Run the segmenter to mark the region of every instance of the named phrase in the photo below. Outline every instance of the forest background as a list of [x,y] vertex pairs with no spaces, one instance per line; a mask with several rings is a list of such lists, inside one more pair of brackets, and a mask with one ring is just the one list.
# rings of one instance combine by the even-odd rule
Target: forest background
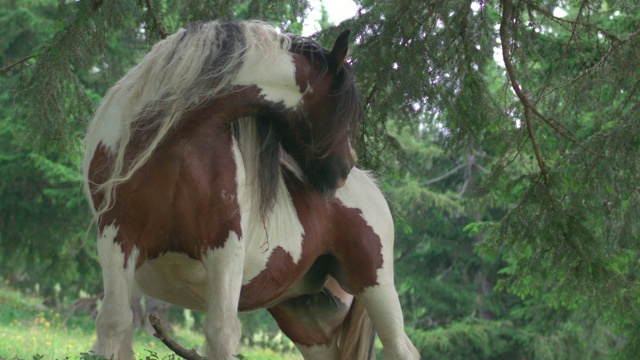
[[[631,358],[640,353],[640,225],[640,127],[638,123],[640,72],[640,5],[637,1],[551,0],[418,1],[359,0],[356,16],[331,25],[324,11],[316,38],[328,46],[342,29],[352,29],[351,57],[367,117],[356,142],[360,166],[377,172],[396,219],[396,279],[410,336],[425,358],[472,359],[566,359]],[[218,1],[123,0],[113,1],[0,0],[0,201],[0,276],[3,282],[26,292],[39,292],[49,306],[67,306],[83,294],[99,295],[102,284],[92,235],[86,236],[90,215],[82,190],[79,169],[83,137],[90,117],[105,92],[161,38],[192,21],[218,19],[263,19],[286,31],[300,33],[311,6],[307,1],[222,0]],[[269,326],[259,320],[245,327],[245,336]]]

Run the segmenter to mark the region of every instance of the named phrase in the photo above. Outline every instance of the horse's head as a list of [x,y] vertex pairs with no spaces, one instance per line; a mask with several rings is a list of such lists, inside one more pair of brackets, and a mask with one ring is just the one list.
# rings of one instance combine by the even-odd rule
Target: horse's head
[[362,117],[362,110],[359,96],[354,83],[352,69],[345,61],[348,51],[349,30],[338,36],[331,52],[309,39],[298,37],[293,38],[290,51],[294,54],[296,69],[296,82],[303,92],[303,97],[298,107],[288,115],[286,130],[288,136],[283,137],[282,146],[299,164],[307,180],[313,187],[322,192],[332,192],[343,184],[355,162],[356,158],[350,142]]

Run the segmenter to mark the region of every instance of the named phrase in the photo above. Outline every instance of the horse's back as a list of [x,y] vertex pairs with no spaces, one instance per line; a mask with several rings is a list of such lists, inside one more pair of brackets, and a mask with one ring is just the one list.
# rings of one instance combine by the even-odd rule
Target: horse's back
[[[211,131],[208,127],[200,125],[209,119],[195,113],[160,144],[147,162],[125,182],[119,185],[116,194],[117,199],[98,219],[100,226],[114,224],[120,228],[126,246],[137,248],[140,252],[138,264],[168,252],[179,252],[197,260],[209,249],[223,246],[230,232],[240,232],[236,187],[236,165],[231,148],[232,144],[231,134]],[[93,205],[103,202],[103,194],[95,189],[96,185],[103,182],[100,169],[113,160],[103,145],[98,145],[88,169],[88,186],[93,197]],[[144,133],[133,133],[133,144],[144,142]],[[129,149],[133,152],[138,150],[134,145]]]

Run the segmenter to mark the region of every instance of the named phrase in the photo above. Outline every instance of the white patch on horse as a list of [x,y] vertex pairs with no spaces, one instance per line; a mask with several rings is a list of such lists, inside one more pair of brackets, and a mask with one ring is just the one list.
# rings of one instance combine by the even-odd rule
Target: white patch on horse
[[257,139],[255,121],[251,119],[240,119],[238,122],[242,143],[233,142],[233,152],[237,167],[237,194],[241,217],[241,226],[246,249],[245,266],[243,277],[243,284],[247,284],[265,269],[269,258],[274,250],[279,247],[288,252],[296,264],[302,256],[302,242],[304,234],[304,229],[298,217],[290,195],[282,178],[279,179],[277,196],[272,210],[263,221],[260,211],[259,197],[254,195],[260,191],[259,187],[257,166],[260,165],[256,158],[259,145]]
[[127,98],[114,98],[112,103],[111,103],[105,108],[104,121],[98,123],[94,133],[91,133],[89,138],[87,139],[88,147],[95,149],[98,143],[102,143],[110,150],[114,150],[120,137],[122,123],[121,122],[122,116],[121,112],[125,105]]
[[139,250],[134,249],[126,260],[120,245],[115,240],[119,230],[118,225],[112,224],[104,227],[101,232],[97,244],[99,259],[102,270],[105,296],[96,322],[97,332],[97,339],[92,351],[108,358],[113,355],[115,360],[128,360],[133,358],[132,337],[133,314],[131,304],[131,298],[133,291],[135,265]]
[[404,322],[401,308],[397,293],[393,283],[385,283],[387,284],[373,286],[365,289],[362,294],[358,294],[358,299],[363,302],[372,321],[379,337],[383,345],[384,359],[403,360],[415,360],[420,359],[419,353],[406,334],[404,330]]
[[136,282],[141,291],[147,295],[182,307],[200,311],[206,311],[208,306],[207,273],[201,261],[190,258],[186,254],[171,252],[154,259],[146,260],[135,273]]
[[[294,108],[299,104],[302,98],[302,94],[295,80],[296,69],[293,56],[287,49],[271,47],[267,48],[258,43],[261,39],[254,36],[246,36],[247,46],[247,52],[243,58],[243,63],[235,78],[231,83],[235,85],[247,86],[256,85],[260,90],[265,99],[275,103],[282,103],[288,108]],[[250,23],[245,31],[251,31],[251,25]]]
[[265,269],[269,258],[274,250],[279,247],[288,252],[296,264],[302,257],[302,241],[304,234],[304,229],[298,217],[290,195],[282,180],[279,185],[278,194],[273,208],[262,224],[257,206],[253,206],[250,215],[254,220],[250,222],[248,228],[243,229],[247,248],[247,256],[245,260],[245,270],[243,283],[247,284],[255,277]]
[[112,153],[117,150],[117,145],[120,138],[122,124],[121,121],[121,112],[125,105],[127,99],[119,96],[114,98],[110,98],[103,103],[98,110],[103,120],[93,123],[85,139],[86,149],[82,163],[81,170],[84,175],[85,181],[84,187],[87,198],[92,204],[92,210],[96,210],[93,203],[88,180],[89,168],[96,151],[100,145],[105,147],[107,151]]
[[380,238],[382,249],[383,262],[382,267],[377,270],[377,279],[378,285],[368,287],[360,294],[356,294],[359,300],[363,302],[378,334],[383,344],[384,354],[384,359],[420,359],[419,354],[404,331],[404,323],[400,304],[394,284],[393,253],[394,233],[393,220],[384,196],[375,183],[364,171],[354,168],[347,179],[345,186],[336,192],[336,196],[346,207],[359,209],[362,213],[362,217]]
[[341,201],[344,206],[357,209],[361,211],[361,216],[380,238],[382,249],[383,262],[382,266],[378,271],[378,283],[393,283],[393,259],[394,229],[393,220],[386,201],[383,195],[372,178],[368,176],[366,172],[355,167],[350,173],[346,181],[345,186],[337,190],[336,197]]

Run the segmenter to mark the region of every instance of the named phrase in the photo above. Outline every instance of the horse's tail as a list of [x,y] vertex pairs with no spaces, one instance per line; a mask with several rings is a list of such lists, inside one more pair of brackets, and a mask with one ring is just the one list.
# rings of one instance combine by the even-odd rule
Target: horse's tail
[[356,298],[354,298],[348,314],[343,323],[339,338],[339,360],[367,360],[374,359],[374,343],[376,334],[374,330],[372,322],[363,304]]

